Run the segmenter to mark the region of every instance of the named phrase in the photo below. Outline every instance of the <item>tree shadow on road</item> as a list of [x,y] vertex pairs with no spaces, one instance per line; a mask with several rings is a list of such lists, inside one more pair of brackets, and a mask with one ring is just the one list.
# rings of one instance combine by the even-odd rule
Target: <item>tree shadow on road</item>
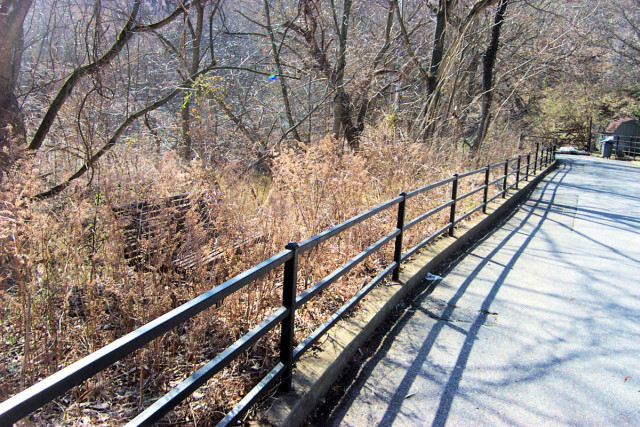
[[[534,229],[504,268],[483,302],[481,308],[468,330],[461,329],[453,323],[442,320],[435,323],[413,357],[409,366],[404,368],[406,373],[388,401],[386,410],[378,425],[385,426],[393,424],[399,413],[402,403],[409,394],[412,385],[418,375],[429,377],[429,373],[425,373],[422,368],[438,337],[444,328],[453,328],[466,337],[461,348],[453,371],[446,382],[433,421],[434,426],[444,425],[446,421],[479,330],[484,325],[490,313],[491,305],[509,272],[546,220],[551,211],[558,187],[572,168],[572,164],[565,164],[553,172],[553,178],[546,180],[537,200],[528,200],[529,209],[526,215],[510,232],[476,267],[457,290],[454,296],[450,299],[440,317],[445,319],[452,315],[457,303],[486,266],[490,263],[492,259],[524,226],[535,214],[540,216]],[[398,315],[379,345],[368,343],[375,349],[373,354],[356,374],[347,379],[340,396],[354,396],[360,393],[376,366],[384,360],[397,335],[408,323],[418,307],[428,298],[437,283],[432,283],[413,300],[412,304],[405,307]],[[322,420],[322,425],[340,425],[350,405],[349,400],[334,396],[333,406]],[[472,244],[472,248],[481,244],[495,232],[490,232]],[[458,264],[456,260],[445,268],[440,274],[444,275]],[[500,222],[503,224],[512,219],[514,213]],[[543,196],[551,201],[542,201]],[[546,196],[551,191],[551,197]]]
[[[628,377],[628,363],[637,359],[637,309],[639,298],[634,287],[620,282],[619,276],[603,277],[598,263],[622,262],[637,270],[638,261],[628,247],[615,247],[607,233],[612,228],[624,233],[636,234],[639,219],[625,210],[640,200],[628,193],[620,203],[630,203],[623,209],[608,205],[599,209],[596,198],[605,191],[617,198],[625,184],[618,185],[612,193],[598,178],[599,168],[619,169],[617,165],[597,164],[593,174],[566,179],[569,173],[580,172],[582,163],[568,158],[539,186],[539,190],[500,224],[468,247],[455,259],[433,272],[445,277],[444,283],[427,283],[413,298],[408,300],[368,343],[359,359],[353,362],[313,423],[317,425],[346,425],[359,417],[357,424],[386,425],[401,424],[441,426],[453,421],[452,408],[455,400],[465,408],[482,409],[476,414],[464,414],[470,418],[487,416],[500,423],[520,424],[523,416],[555,423],[572,420],[575,414],[559,415],[544,404],[569,409],[582,399],[597,408],[600,419],[629,421],[635,410],[618,406],[601,387],[619,387]],[[517,344],[501,357],[509,357],[507,364],[470,360],[471,353],[484,327],[491,326],[492,306],[506,303],[505,292],[518,297],[515,309],[534,313],[536,321],[533,336],[518,336],[519,327],[502,323],[498,334]],[[526,252],[550,269],[561,267],[565,273],[577,276],[579,284],[556,290],[552,276],[541,276],[548,286],[539,288],[520,285],[517,277],[509,276],[516,263],[529,262],[521,256]],[[396,344],[401,331],[413,334],[426,315],[432,318],[418,338]],[[463,321],[453,320],[470,295],[475,295],[473,315]],[[569,232],[579,246],[576,251],[568,251],[554,233]],[[515,389],[534,391],[536,402],[521,399],[504,391]],[[438,365],[436,355],[444,349],[455,352],[444,365]],[[603,370],[594,377],[579,369],[598,365]],[[447,284],[449,273],[458,275],[460,285],[453,289]],[[434,316],[433,302],[446,288],[448,296],[440,302]],[[473,256],[472,266],[456,270],[465,256]],[[601,226],[596,236],[584,231],[584,226]],[[580,256],[596,264],[587,268],[577,260]],[[580,196],[591,197],[589,204],[578,207]],[[419,399],[425,385],[430,392],[426,402]],[[527,296],[544,301],[537,304],[527,300]],[[464,375],[477,379],[462,384]],[[352,407],[355,398],[365,406]],[[376,378],[381,370],[390,378]],[[580,221],[581,229],[574,229],[574,221]],[[516,412],[502,411],[505,407],[515,408]],[[447,336],[457,344],[445,344]],[[596,385],[591,383],[594,379],[605,383]],[[536,246],[544,240],[545,249]],[[499,293],[501,303],[495,304]]]

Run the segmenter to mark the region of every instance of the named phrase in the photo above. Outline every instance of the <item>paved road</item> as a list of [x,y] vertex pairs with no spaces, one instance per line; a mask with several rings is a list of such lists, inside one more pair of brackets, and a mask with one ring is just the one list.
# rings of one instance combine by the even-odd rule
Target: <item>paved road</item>
[[411,302],[379,343],[373,357],[360,361],[338,397],[324,406],[315,422],[320,425],[368,426],[513,425],[640,425],[640,168],[619,161],[582,157],[566,157],[512,216],[442,272],[441,276]]

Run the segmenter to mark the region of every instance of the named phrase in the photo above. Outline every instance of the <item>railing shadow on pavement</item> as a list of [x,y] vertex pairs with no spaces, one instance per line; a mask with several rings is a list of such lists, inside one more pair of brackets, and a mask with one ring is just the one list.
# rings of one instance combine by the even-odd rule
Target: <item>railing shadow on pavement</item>
[[[551,191],[550,203],[545,207],[541,216],[534,228],[504,267],[482,304],[478,315],[465,335],[465,339],[455,364],[457,369],[454,369],[444,387],[432,425],[437,426],[445,426],[454,397],[457,392],[473,346],[481,327],[485,324],[491,305],[495,299],[507,276],[533,239],[538,233],[549,216],[559,186],[571,170],[571,166],[567,168],[561,168],[555,172],[558,184],[553,188],[551,179],[547,181],[540,194]],[[535,210],[541,207],[542,195],[533,204],[526,215],[520,222],[491,252],[485,259],[481,261],[459,289],[455,296],[448,302],[449,306],[454,306],[482,270],[491,260],[525,225]]]
[[[434,426],[445,425],[453,398],[456,393],[472,348],[479,330],[486,322],[490,307],[504,281],[508,273],[542,225],[551,209],[552,204],[544,205],[540,199],[535,201],[533,208],[542,207],[543,213],[535,229],[505,267],[495,283],[468,331],[464,331],[465,339],[455,365],[461,367],[453,371],[446,383],[433,421]],[[435,343],[437,338],[445,327],[457,328],[452,323],[442,320],[435,323],[410,363],[406,368],[406,373],[387,404],[387,408],[379,424],[383,426],[392,425],[398,414],[402,403],[410,391],[412,385],[418,375],[429,375],[420,371]],[[384,359],[391,347],[397,334],[407,325],[414,313],[409,306],[394,324],[377,348],[374,355],[362,367],[357,375],[345,390],[343,396],[360,394],[366,380],[372,373],[375,367]],[[451,314],[457,302],[468,289],[471,283],[481,274],[482,270],[496,253],[507,244],[512,237],[518,233],[530,217],[535,214],[532,208],[527,215],[468,276],[452,298],[447,303],[447,307],[441,315],[444,319]],[[346,402],[340,402],[332,411],[325,425],[339,425],[346,412]],[[437,284],[433,284],[414,299],[412,306],[418,306],[426,299]],[[561,182],[571,170],[571,165],[554,171]],[[552,187],[557,183],[552,183],[550,178],[546,183],[542,191],[553,191]],[[477,246],[494,233],[490,232],[472,245]],[[503,224],[511,218],[513,214],[502,220]],[[457,263],[453,263],[446,270],[451,270]]]
[[[518,354],[512,357],[511,365],[501,366],[502,379],[496,381],[488,380],[482,384],[482,388],[473,390],[480,399],[473,400],[473,406],[487,406],[487,402],[498,402],[502,405],[516,405],[522,410],[545,418],[549,422],[559,425],[563,422],[535,404],[497,392],[500,388],[529,382],[534,383],[544,376],[553,377],[558,385],[552,389],[544,389],[555,399],[563,399],[573,405],[578,401],[577,394],[581,394],[598,403],[598,410],[611,407],[611,397],[596,386],[585,388],[585,380],[580,370],[574,375],[558,372],[560,366],[588,361],[602,365],[602,361],[619,356],[635,358],[637,353],[630,347],[614,347],[604,344],[605,337],[625,336],[628,342],[637,342],[638,333],[628,330],[628,325],[637,322],[637,308],[638,295],[627,286],[620,286],[615,279],[601,277],[598,266],[588,269],[574,259],[575,254],[567,254],[560,250],[552,252],[559,255],[553,261],[578,274],[581,278],[579,286],[581,314],[569,311],[555,311],[550,307],[543,310],[536,308],[547,320],[545,324],[553,324],[549,317],[564,319],[565,325],[546,331],[545,341],[533,340],[520,348]],[[455,362],[455,368],[444,385],[432,426],[444,426],[448,420],[454,398],[458,393],[464,371],[474,343],[487,317],[486,313],[515,263],[536,234],[540,234],[542,223],[553,222],[555,227],[568,227],[564,220],[550,214],[559,190],[576,189],[564,181],[565,173],[554,189],[550,201],[540,204],[541,198],[528,208],[530,214],[543,208],[542,215],[533,230],[516,250],[514,255],[504,267],[484,301],[478,317],[465,333],[465,339]],[[578,241],[587,241],[593,246],[603,248],[597,256],[604,263],[611,262],[614,257],[618,261],[640,263],[619,249],[606,244],[602,240],[603,235],[592,237],[571,228],[570,233],[576,233]],[[604,218],[606,229],[616,228],[627,234],[628,229],[609,223],[609,212],[590,209],[585,218],[582,206],[575,218],[595,224]],[[583,348],[560,351],[555,350],[562,347],[577,334],[587,338],[588,345]],[[554,350],[544,361],[526,362],[530,354],[545,345]],[[505,424],[520,424],[524,419],[508,419],[505,414],[495,411]],[[561,162],[556,175],[571,170],[574,165],[570,162]],[[491,253],[490,257],[520,229],[518,225]],[[616,325],[607,324],[605,328],[598,322],[603,316]],[[512,341],[520,338],[515,333],[503,332]],[[604,189],[591,187],[581,188],[597,193]],[[613,292],[619,294],[619,299],[611,299],[607,292]],[[469,398],[472,393],[465,389],[464,398]],[[560,298],[560,293],[545,296]],[[616,362],[611,362],[606,369],[616,366]],[[629,217],[632,223],[638,223],[637,219]],[[477,276],[477,268],[472,275]],[[616,374],[623,378],[624,374]]]
[[[609,210],[603,209],[594,209],[581,206],[578,215],[576,219],[589,222],[593,224],[605,225],[612,228],[629,233],[640,235],[640,219],[631,215],[617,214],[610,211],[611,206],[608,206]],[[566,183],[561,183],[564,188],[578,194],[594,193],[613,194],[616,200],[626,199],[632,202],[640,202],[640,198],[611,191],[611,186],[591,182],[578,185]],[[579,234],[581,237],[598,245],[605,251],[610,251],[632,263],[640,264],[640,260],[631,258],[626,255],[617,248],[593,237],[572,228],[572,232]],[[623,172],[621,186],[625,186],[625,182],[633,182],[635,177],[640,183],[640,168],[631,167],[627,167],[622,170],[616,168],[616,171]],[[564,168],[573,168],[577,164],[571,159],[563,159],[559,161],[558,171]],[[599,162],[597,169],[593,169],[589,174],[598,177],[595,182],[602,182],[598,174],[602,166]],[[540,203],[546,203],[557,208],[564,205],[550,201]],[[576,207],[566,206],[570,209]],[[567,227],[565,223],[560,226]]]
[[[500,333],[519,342],[519,348],[506,367],[500,366],[495,378],[486,379],[474,389],[468,384],[460,390],[464,373],[479,333],[486,322],[493,304],[510,271],[536,236],[551,245],[555,244],[548,230],[541,230],[543,224],[551,224],[555,231],[566,227],[579,239],[602,249],[602,263],[609,262],[613,259],[639,262],[605,242],[602,235],[593,237],[572,228],[573,219],[594,223],[628,232],[628,227],[637,227],[637,217],[611,214],[603,210],[581,208],[577,213],[563,210],[559,191],[598,192],[609,190],[589,182],[582,186],[566,182],[565,178],[577,166],[571,161],[561,162],[554,176],[542,188],[541,195],[522,206],[524,220],[518,217],[518,223],[511,222],[509,232],[488,255],[480,257],[477,265],[464,281],[447,302],[447,311],[438,317],[444,318],[451,313],[464,293],[468,291],[472,282],[481,278],[485,267],[500,265],[497,275],[483,301],[477,315],[469,327],[462,328],[452,322],[439,319],[430,329],[426,338],[411,346],[411,359],[398,368],[407,370],[398,384],[375,393],[385,396],[382,418],[377,425],[387,426],[398,422],[401,412],[405,423],[410,415],[402,406],[406,399],[414,394],[412,388],[418,376],[436,384],[441,393],[436,398],[436,408],[431,422],[434,427],[444,425],[449,421],[454,399],[463,399],[471,402],[476,409],[494,404],[517,406],[520,410],[553,423],[560,422],[545,409],[513,396],[501,394],[500,390],[517,384],[534,386],[541,377],[557,377],[559,366],[586,361],[600,364],[611,357],[620,356],[636,358],[630,346],[611,347],[602,343],[603,337],[625,337],[627,344],[635,339],[633,331],[628,331],[628,325],[637,322],[637,312],[634,308],[639,297],[630,293],[629,287],[620,286],[615,279],[599,277],[599,268],[586,269],[569,254],[556,247],[554,258],[549,255],[545,262],[561,264],[585,280],[579,287],[585,297],[576,296],[580,301],[580,314],[544,306],[533,306],[526,301],[520,303],[522,309],[530,309],[540,313],[545,323],[554,326],[551,319],[560,319],[560,325],[529,340],[506,328]],[[342,395],[354,396],[362,393],[366,381],[389,354],[398,334],[412,319],[416,310],[426,311],[420,306],[429,298],[437,284],[432,284],[407,306],[377,347],[374,354],[350,381]],[[465,336],[451,370],[435,367],[425,370],[424,365],[435,347],[437,338],[445,328],[451,328]],[[554,398],[574,403],[576,394],[585,395],[605,409],[611,406],[608,395],[597,388],[586,388],[579,372],[571,376],[565,372],[558,381],[552,393]],[[588,341],[587,347],[545,355],[541,360],[530,361],[530,354],[547,345],[555,349],[566,345],[567,340],[580,334]],[[338,425],[344,419],[349,403],[342,398],[329,415],[326,425]],[[510,283],[509,288],[530,294],[534,293],[566,303],[566,299],[555,291],[521,288]],[[616,325],[613,331],[608,323],[604,331],[597,320],[609,313],[616,313]],[[502,423],[517,424],[523,422],[493,408],[492,412]],[[506,246],[513,254],[507,262],[496,263],[492,258]],[[609,300],[602,288],[606,285],[607,289],[620,295],[620,300]],[[460,263],[455,261],[439,274],[446,275]],[[472,249],[480,245],[497,232],[492,231],[475,244]],[[522,240],[514,247],[515,238],[519,233]],[[525,222],[534,220],[528,229],[524,229]],[[502,224],[514,218],[512,213]]]

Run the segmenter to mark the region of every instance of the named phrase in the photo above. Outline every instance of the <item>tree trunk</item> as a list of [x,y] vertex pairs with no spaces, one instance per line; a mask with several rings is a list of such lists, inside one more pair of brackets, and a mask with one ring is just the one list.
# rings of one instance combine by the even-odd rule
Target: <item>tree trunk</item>
[[428,96],[431,96],[436,90],[438,82],[438,76],[440,65],[441,65],[445,50],[445,41],[447,24],[450,18],[451,13],[457,4],[457,0],[440,0],[438,9],[432,54],[427,83]]
[[[202,39],[204,20],[204,4],[200,2],[195,3],[196,11],[196,26],[195,31],[192,35],[191,46],[187,47],[186,51],[190,52],[191,60],[188,72],[189,75],[194,75],[199,71],[201,59],[200,50]],[[187,161],[193,160],[193,142],[191,130],[191,116],[192,98],[190,95],[183,104],[181,112],[181,124],[183,140],[182,155]],[[188,87],[193,88],[195,82],[190,81]]]
[[351,113],[352,108],[350,99],[344,88],[344,74],[346,66],[346,52],[348,36],[348,29],[352,0],[344,0],[341,20],[338,24],[338,22],[334,7],[334,21],[338,35],[339,43],[334,86],[336,90],[334,98],[334,109],[333,134],[336,139],[345,138],[352,149],[358,149],[357,138],[360,136],[352,124]]
[[336,90],[334,98],[334,116],[333,129],[334,137],[337,139],[344,137],[351,149],[356,150],[359,148],[359,138],[363,130],[363,126],[353,124],[352,109],[353,109],[351,99],[342,86]]
[[449,67],[462,42],[464,35],[472,23],[482,11],[498,2],[500,0],[477,0],[466,16],[458,26],[458,33],[449,47],[445,44],[448,25],[453,9],[457,6],[459,0],[439,0],[438,12],[436,18],[436,26],[430,64],[428,73],[422,65],[415,52],[411,47],[408,32],[400,15],[396,0],[391,0],[390,4],[395,8],[399,23],[401,32],[410,57],[418,69],[423,80],[426,84],[426,94],[423,106],[418,116],[421,122],[418,133],[422,136],[424,142],[433,130],[433,121],[438,103],[440,87],[445,70]]
[[34,0],[0,0],[0,170],[4,170],[9,165],[10,159],[8,152],[15,145],[23,145],[26,141],[26,135],[23,116],[20,110],[16,95],[17,85],[23,50],[23,24],[26,16]]
[[490,42],[484,55],[483,62],[483,96],[482,115],[480,128],[471,148],[472,153],[476,153],[480,148],[482,143],[486,136],[491,120],[491,106],[493,95],[493,73],[499,46],[499,40],[501,27],[504,21],[509,0],[501,0],[496,12],[495,19]]

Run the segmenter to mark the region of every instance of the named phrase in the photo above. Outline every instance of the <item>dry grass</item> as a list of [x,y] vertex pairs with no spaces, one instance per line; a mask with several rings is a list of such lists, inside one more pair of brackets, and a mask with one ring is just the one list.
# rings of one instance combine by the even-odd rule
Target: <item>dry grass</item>
[[[264,181],[232,164],[213,171],[199,164],[184,165],[171,153],[159,158],[131,145],[117,149],[89,187],[77,185],[52,200],[36,201],[27,198],[42,185],[34,160],[27,160],[1,183],[0,225],[2,284],[0,288],[0,401],[265,259],[281,250],[288,241],[301,241],[400,193],[512,155],[516,148],[513,144],[496,142],[478,158],[472,160],[463,151],[435,145],[411,144],[398,139],[390,129],[378,129],[364,139],[360,153],[341,152],[337,143],[329,137],[299,151],[284,151],[274,160],[272,180]],[[277,271],[226,299],[220,307],[209,309],[31,415],[28,424],[117,424],[129,419],[261,321],[281,303],[281,273]],[[134,269],[125,257],[122,228],[112,208],[143,199],[153,202],[188,190],[194,200],[203,200],[214,224],[202,224],[200,213],[187,214],[186,227],[177,234],[169,228],[151,238],[156,241],[143,243],[160,247],[157,257],[171,256],[179,242],[189,242],[190,248],[227,248],[214,266],[195,268],[181,275],[170,269]],[[215,424],[276,362],[278,333],[269,334],[165,419],[169,422],[181,420],[200,425]],[[299,290],[308,288],[395,227],[395,211],[391,210],[366,221],[300,257]],[[300,340],[327,318],[391,260],[393,248],[389,245],[297,312],[296,339]],[[448,186],[411,200],[408,206],[408,220],[449,198]],[[444,214],[407,233],[405,248],[410,247],[447,220]],[[258,235],[264,238],[244,250],[229,249],[236,243]],[[463,179],[460,194],[479,183]],[[466,201],[459,209],[459,214],[473,207]],[[160,257],[150,264],[160,265]]]

